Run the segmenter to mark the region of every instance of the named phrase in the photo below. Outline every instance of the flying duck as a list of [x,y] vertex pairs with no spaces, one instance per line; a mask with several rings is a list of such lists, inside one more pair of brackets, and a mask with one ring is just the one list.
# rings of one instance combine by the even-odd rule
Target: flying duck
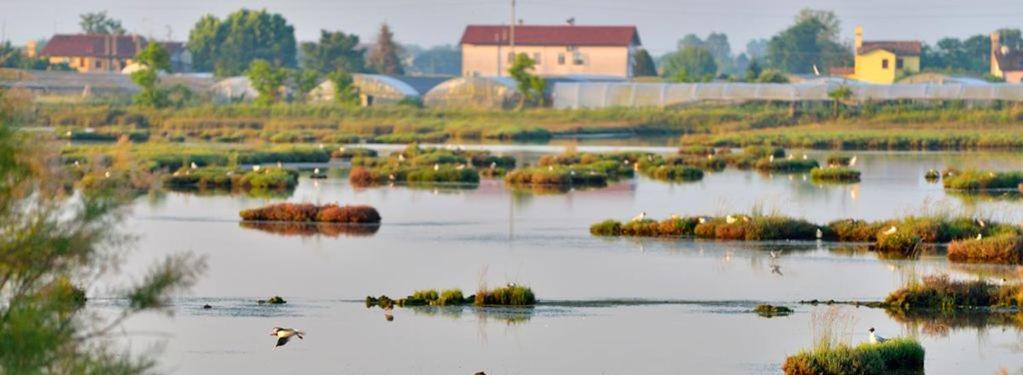
[[289,340],[293,337],[297,337],[300,339],[304,339],[303,335],[306,333],[290,328],[273,327],[270,335],[278,338],[278,339],[274,347],[275,349],[288,343]]

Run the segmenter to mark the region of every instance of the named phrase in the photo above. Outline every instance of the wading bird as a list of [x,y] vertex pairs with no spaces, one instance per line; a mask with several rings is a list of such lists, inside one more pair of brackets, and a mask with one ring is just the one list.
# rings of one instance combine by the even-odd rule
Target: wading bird
[[887,341],[889,340],[875,333],[875,330],[872,326],[868,331],[869,333],[869,337],[870,343],[875,344],[882,343]]
[[976,221],[979,226],[983,228],[984,227],[986,227],[986,224],[984,220],[980,218],[977,218]]
[[640,213],[631,219],[631,221],[641,221],[645,219],[647,215],[645,212],[642,212]]
[[272,330],[270,335],[278,338],[278,339],[274,347],[275,349],[288,343],[289,340],[293,337],[297,337],[300,339],[304,339],[303,335],[305,334],[304,332],[289,328],[274,327]]
[[849,161],[849,165],[850,167],[855,166],[857,160],[857,156],[854,155]]
[[889,229],[884,232],[884,234],[889,235],[895,234],[897,232],[897,228],[895,226],[891,226]]

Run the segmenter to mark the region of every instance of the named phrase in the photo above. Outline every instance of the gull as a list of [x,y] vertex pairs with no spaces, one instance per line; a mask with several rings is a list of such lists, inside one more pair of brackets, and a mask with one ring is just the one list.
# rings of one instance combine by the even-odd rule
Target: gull
[[780,265],[771,265],[771,269],[772,273],[779,274],[777,275],[783,276],[782,272],[780,270]]
[[320,175],[320,169],[318,168],[314,168],[314,169],[313,173],[318,175],[319,173]]
[[80,162],[77,160],[75,160],[74,163],[74,165],[76,168],[80,166]]
[[439,164],[435,163],[433,169],[435,170],[433,171],[438,171],[440,168]]
[[700,217],[698,220],[699,223],[702,224],[706,223],[707,219],[704,217]]
[[889,229],[884,232],[884,234],[889,235],[895,234],[897,232],[897,228],[895,226],[891,226]]
[[977,218],[976,221],[979,226],[983,228],[984,227],[986,227],[986,224],[983,219],[979,218]]
[[784,250],[780,250],[774,251],[776,250],[771,250],[769,253],[771,257],[772,258],[776,259],[782,254]]
[[631,221],[641,221],[645,219],[647,215],[645,212],[641,212],[641,213],[632,218]]
[[850,167],[855,166],[857,160],[857,156],[854,155],[849,161],[849,165]]
[[823,237],[823,233],[821,229],[819,228],[817,228],[816,233],[816,237],[817,239],[821,239]]
[[726,218],[726,223],[728,224],[732,224],[736,222],[737,220],[736,218],[731,215],[728,215]]
[[395,175],[393,174],[389,174],[389,180],[393,180],[392,181],[396,179]]
[[398,157],[399,161],[403,161],[405,160],[405,156],[403,154],[399,154]]
[[252,168],[252,170],[257,172],[260,171],[261,167],[260,165],[253,165]]
[[196,163],[195,162],[191,162],[190,167],[192,169],[197,169],[198,167]]
[[623,160],[623,163],[627,165],[631,164],[629,163],[631,162],[627,159]]
[[492,162],[490,165],[490,169],[492,170],[496,168],[497,165],[496,162]]
[[105,178],[110,178],[111,176],[111,172],[109,170],[104,173]]
[[870,343],[875,344],[883,343],[884,342],[888,341],[889,340],[875,333],[875,329],[872,327],[867,331],[870,333],[869,337]]
[[552,171],[554,170],[553,166],[548,166],[548,171]]
[[465,167],[465,165],[461,164],[460,164],[455,168],[458,170],[463,170]]
[[770,155],[769,158],[769,162],[773,162],[775,157],[773,156],[775,155]]
[[288,343],[289,340],[293,337],[297,337],[300,339],[304,339],[303,335],[305,334],[304,332],[289,328],[274,327],[272,330],[270,335],[278,338],[278,339],[274,347],[275,349]]
[[802,159],[804,160],[808,160],[808,156],[807,154],[803,154]]
[[982,234],[980,233],[979,232],[976,238],[976,240],[981,240],[982,238]]

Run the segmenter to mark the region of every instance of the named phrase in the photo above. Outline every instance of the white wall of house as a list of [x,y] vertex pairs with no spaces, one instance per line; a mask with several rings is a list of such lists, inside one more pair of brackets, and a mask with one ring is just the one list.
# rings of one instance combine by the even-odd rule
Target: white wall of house
[[[577,47],[563,46],[516,46],[513,52],[517,54],[525,53],[537,61],[534,73],[540,75],[592,75],[631,78],[632,74],[631,70],[634,48],[622,46],[581,46]],[[505,76],[513,58],[512,49],[508,46],[462,44],[463,76],[481,76],[486,77]]]

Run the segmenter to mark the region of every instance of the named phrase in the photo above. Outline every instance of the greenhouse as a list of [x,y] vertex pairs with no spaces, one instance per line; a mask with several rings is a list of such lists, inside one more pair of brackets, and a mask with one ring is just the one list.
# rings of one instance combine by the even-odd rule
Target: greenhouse
[[511,108],[517,105],[518,97],[514,80],[506,77],[457,77],[444,82],[430,90],[423,98],[424,105],[428,107],[449,108],[475,108],[492,109]]
[[[353,84],[358,90],[362,106],[383,105],[388,105],[400,103],[406,101],[419,101],[420,94],[418,90],[400,78],[390,76],[373,74],[352,74]],[[335,93],[334,83],[330,80],[325,80],[310,93],[311,100],[327,102],[334,101]]]

